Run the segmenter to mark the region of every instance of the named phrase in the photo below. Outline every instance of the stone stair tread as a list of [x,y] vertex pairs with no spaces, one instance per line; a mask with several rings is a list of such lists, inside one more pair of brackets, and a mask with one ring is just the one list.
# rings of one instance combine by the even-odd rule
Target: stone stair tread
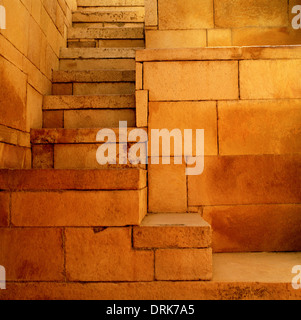
[[276,283],[286,283],[290,286],[294,275],[292,273],[292,267],[296,265],[300,265],[301,257],[301,252],[264,252],[256,253],[247,252],[243,253],[217,253],[213,254],[213,282],[238,283],[251,283],[255,285],[259,283],[271,284]]
[[106,58],[110,59],[123,58],[135,58],[135,51],[142,48],[62,48],[60,52],[60,59],[102,59]]
[[43,110],[64,110],[87,109],[135,109],[135,95],[131,94],[124,95],[112,94],[108,94],[106,95],[88,95],[84,96],[80,95],[76,96],[66,95],[54,95],[44,96],[43,105]]
[[92,70],[78,71],[74,70],[70,71],[53,71],[53,83],[76,82],[135,82],[135,70],[116,70],[114,69],[110,70],[105,69],[101,70]]
[[135,248],[159,248],[163,249],[182,248],[210,248],[212,239],[211,228],[209,224],[198,214],[180,213],[164,213],[160,214],[147,214],[139,226],[133,228],[133,242]]
[[144,0],[77,0],[77,3],[78,7],[84,7],[103,6],[131,6],[129,7],[136,6],[144,6]]
[[0,169],[0,190],[18,191],[27,190],[113,190],[139,190],[146,187],[146,171],[138,168],[128,168],[126,169],[106,169],[88,170],[66,169],[62,170],[52,169],[38,169],[18,170]]
[[83,28],[78,27],[74,28],[70,28],[68,31],[68,39],[144,39],[144,28],[138,27],[126,27],[118,28],[114,27],[92,28]]
[[[35,145],[36,144],[78,144],[89,143],[100,144],[96,140],[96,136],[101,128],[93,129],[73,129],[53,128],[48,129],[31,129],[31,143]],[[119,132],[119,128],[110,128],[115,132],[116,139],[117,144],[120,140]],[[136,128],[128,128],[128,132]],[[143,141],[139,141],[142,143]]]
[[92,22],[90,23],[97,22],[118,22],[122,23],[129,22],[144,22],[144,12],[137,10],[124,10],[119,10],[110,11],[112,10],[93,11],[77,11],[73,12],[72,19],[73,17],[73,22]]
[[141,223],[141,227],[163,227],[167,226],[184,227],[203,227],[210,228],[210,225],[202,218],[200,214],[190,213],[155,213],[153,214],[148,214]]

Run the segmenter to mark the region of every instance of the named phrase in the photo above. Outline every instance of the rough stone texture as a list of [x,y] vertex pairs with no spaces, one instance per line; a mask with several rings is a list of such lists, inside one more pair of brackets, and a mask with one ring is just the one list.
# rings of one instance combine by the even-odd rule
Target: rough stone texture
[[205,156],[205,170],[201,176],[188,176],[188,202],[189,206],[211,205],[252,204],[300,203],[301,198],[300,165],[300,155],[260,155],[258,156],[229,156],[215,157]]
[[158,22],[158,1],[156,0],[145,0],[145,26],[148,27],[157,26]]
[[210,29],[207,31],[208,43],[208,47],[225,46],[231,46],[232,42],[232,33],[231,29]]
[[219,128],[219,150],[221,155],[265,154],[282,154],[299,153],[301,149],[301,130],[299,126],[301,122],[301,100],[285,100],[255,100],[218,102]]
[[134,248],[205,248],[211,246],[211,230],[210,225],[203,220],[199,214],[150,214],[146,216],[139,227],[133,227],[133,244]]
[[188,0],[184,2],[181,0],[158,0],[159,22],[159,28],[163,30],[169,30],[176,29],[174,30],[185,29],[199,29],[210,28],[214,27],[213,16],[213,0]]
[[0,244],[1,242],[0,257],[1,265],[5,265],[7,280],[20,281],[60,281],[64,280],[64,267],[62,230],[58,229],[25,228],[19,229],[0,228]]
[[67,279],[73,281],[152,281],[154,278],[154,253],[151,251],[134,251],[131,247],[131,228],[109,228],[104,230],[90,229],[66,229],[66,261]]
[[213,248],[214,252],[238,252],[261,251],[301,251],[301,205],[248,205],[246,206],[233,206],[205,207],[203,213],[203,218],[211,224],[213,231]]
[[1,189],[14,191],[43,190],[137,190],[146,187],[146,171],[138,169],[123,169],[115,170],[108,169],[104,170],[0,170],[0,181]]
[[119,109],[121,110],[109,109],[97,110],[66,110],[64,113],[64,127],[68,129],[85,128],[114,128],[119,127],[119,121],[127,121],[127,125],[130,127],[134,127],[136,122],[135,117],[135,110],[131,109]]
[[185,165],[184,163],[180,165],[176,164],[164,165],[166,164],[149,164],[148,169],[149,197],[148,208],[149,212],[186,212],[187,210],[186,180],[185,171]]
[[57,110],[53,111],[44,111],[43,114],[43,128],[63,128],[64,126],[64,112],[60,110]]
[[1,192],[0,195],[0,226],[3,227],[7,227],[9,223],[10,205],[10,194],[6,192]]
[[[98,128],[91,129],[87,128],[83,129],[43,129],[31,130],[31,144],[64,144],[85,143],[96,144],[96,136],[100,129]],[[127,128],[127,137],[123,133],[119,134],[119,128],[111,128],[112,132],[112,137],[110,134],[110,138],[116,138],[116,142],[124,141],[129,138],[129,135],[134,128]],[[146,142],[146,139],[141,139],[140,142]]]
[[[216,102],[203,102],[150,102],[149,107],[149,121],[148,125],[149,129],[149,151],[151,154],[151,129],[168,129],[170,132],[174,129],[180,129],[182,134],[182,151],[184,151],[184,130],[188,128],[192,130],[192,155],[196,156],[196,129],[205,129],[205,155],[217,155],[217,117]],[[185,153],[175,153],[174,146],[174,142],[172,139],[171,144],[171,156],[180,156]],[[162,156],[162,142],[160,142],[160,153],[155,156]]]
[[279,26],[288,26],[287,7],[287,0],[273,0],[272,6],[270,0],[255,0],[251,2],[247,0],[214,0],[215,16],[215,25],[218,27],[235,28],[255,26],[264,26],[268,27]]
[[147,127],[148,125],[149,106],[148,105],[148,91],[146,90],[139,90],[137,91],[136,92],[136,123],[138,128],[143,127]]
[[155,251],[155,274],[156,280],[212,280],[212,254],[211,249],[159,249]]
[[67,109],[65,110],[74,109],[105,109],[113,108],[111,109],[120,108],[131,109],[135,107],[135,95],[118,95],[120,96],[112,95],[99,95],[97,96],[45,96],[44,98],[43,109],[46,110]]
[[301,290],[293,290],[291,283],[265,283],[247,282],[205,281],[152,281],[154,282],[94,283],[7,283],[7,290],[1,290],[0,294],[0,298],[4,300],[26,299],[30,300],[126,300],[301,300]]
[[15,169],[27,169],[31,168],[31,152],[30,148],[21,147],[13,145],[2,143],[0,143],[0,169],[6,169],[4,168]]
[[232,45],[237,46],[257,46],[280,45],[297,45],[301,43],[301,35],[299,30],[294,30],[290,27],[272,28],[255,27],[251,28],[240,28],[232,30]]
[[146,44],[146,48],[193,48],[206,47],[206,30],[146,30],[145,34]]
[[116,226],[139,225],[146,213],[146,209],[143,205],[143,202],[146,198],[147,189],[143,189],[136,191],[81,191],[41,192],[20,192],[12,194],[12,206],[11,211],[12,219],[12,223],[17,226],[93,226]]
[[193,100],[215,100],[238,99],[238,62],[223,61],[211,62],[213,61],[192,62],[188,61],[184,62],[148,62],[144,64],[144,83],[145,89],[149,90],[149,101],[162,101]]
[[139,62],[168,61],[210,61],[212,60],[216,61],[223,60],[270,60],[281,59],[285,60],[296,59],[300,59],[301,55],[301,46],[280,46],[278,47],[238,47],[192,48],[164,49],[153,49],[137,50],[136,55],[136,60]]
[[54,168],[54,150],[53,145],[33,145],[32,148],[32,167],[35,169],[47,169]]
[[290,60],[279,60],[267,61],[263,60],[259,61],[240,61],[240,89],[241,99],[276,99],[297,98],[301,98],[301,85],[299,79],[299,72],[301,65],[301,60]]
[[[292,267],[300,264],[301,254],[300,252],[288,253],[267,253],[264,252],[260,253],[241,253],[215,254],[213,255],[214,269],[214,281],[224,281],[225,279],[233,284],[238,282],[255,283],[284,283],[291,284],[292,278],[294,276],[292,273]],[[295,290],[298,295],[297,291],[301,290]]]

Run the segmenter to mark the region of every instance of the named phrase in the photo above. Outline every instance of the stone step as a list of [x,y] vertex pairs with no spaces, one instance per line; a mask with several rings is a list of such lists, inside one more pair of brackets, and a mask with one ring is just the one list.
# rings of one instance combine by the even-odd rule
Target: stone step
[[124,47],[128,48],[139,47],[140,49],[145,47],[145,43],[144,39],[132,40],[120,39],[114,40],[115,39],[108,40],[87,39],[89,40],[82,39],[78,40],[79,39],[71,40],[69,39],[67,44],[69,49],[70,48],[117,48]]
[[[273,253],[235,253],[213,254],[213,281],[145,281],[127,282],[94,282],[79,283],[71,282],[52,282],[48,283],[40,282],[7,282],[7,290],[0,290],[0,300],[28,299],[33,300],[45,299],[50,300],[82,300],[83,298],[93,300],[204,300],[301,300],[301,290],[297,290],[292,287],[292,278],[298,274],[292,274],[292,267],[301,263],[301,252]],[[87,265],[94,267],[90,273],[93,277],[99,269],[99,261],[108,260],[103,258],[104,245],[102,240],[93,240],[94,233],[86,231],[84,244],[85,248],[90,245],[89,239],[93,244],[99,258],[95,259],[93,254],[93,262],[87,263],[82,263],[82,269],[77,271],[85,276]],[[80,231],[83,237],[84,229],[71,231],[66,236],[71,238],[70,246],[75,245],[74,251],[81,248],[77,236],[72,234]],[[13,269],[22,264],[22,255],[16,264],[17,253],[10,253],[15,250],[9,250],[11,258],[9,267]],[[35,230],[18,228],[17,232],[27,232],[29,238]],[[117,252],[122,244],[120,240],[112,242]],[[49,238],[49,234],[53,229],[49,228],[39,231]],[[27,252],[31,249],[30,242],[25,240]],[[127,242],[127,237],[122,236],[123,242]],[[9,240],[13,237],[6,232]],[[137,265],[141,266],[141,261],[137,261]],[[112,238],[117,235],[112,232]],[[144,264],[148,264],[145,259]],[[47,247],[47,243],[43,246]]]
[[133,228],[133,246],[136,248],[166,248],[206,248],[211,247],[211,227],[199,214],[189,213],[178,213],[174,214],[170,213],[160,213],[156,214],[149,214],[145,217],[140,226]]
[[131,27],[126,28],[122,27],[123,28],[113,28],[115,27],[107,28],[81,28],[78,27],[74,28],[69,28],[68,33],[68,39],[144,39],[144,28],[129,28]]
[[135,82],[135,70],[93,70],[77,71],[71,70],[73,71],[53,71],[53,83],[93,83],[114,82]]
[[[136,142],[130,142],[126,143],[125,136],[119,136],[118,129],[111,129],[110,139],[115,138],[116,142],[115,150],[117,159],[116,164],[109,164],[101,165],[97,162],[96,155],[98,148],[105,143],[104,142],[96,141],[97,134],[101,128],[96,129],[37,129],[31,131],[32,155],[32,163],[34,168],[39,169],[47,169],[51,168],[60,169],[93,169],[116,168],[138,168],[145,169],[147,166],[140,164],[133,164],[128,160],[126,164],[119,164],[119,149],[121,146],[126,153]],[[142,140],[138,142],[144,155],[146,152],[146,143],[148,142]],[[128,134],[134,128],[129,128],[127,132]]]
[[87,23],[88,22],[92,23],[97,22],[118,22],[122,23],[131,22],[144,22],[145,16],[144,10],[134,9],[134,7],[131,11],[127,10],[116,10],[110,11],[112,10],[94,11],[79,11],[73,12],[73,17],[72,15],[73,22],[83,22]]
[[120,121],[127,121],[128,126],[136,126],[136,116],[135,109],[128,109],[124,108],[122,109],[91,109],[65,110],[43,111],[43,128],[71,128],[75,129],[80,128],[105,128],[118,127]]
[[125,70],[135,70],[136,65],[135,63],[135,59],[109,59],[105,58],[103,59],[60,59],[59,64],[59,69],[62,71],[74,71],[97,70],[107,70],[105,69],[118,70],[122,69]]
[[80,71],[89,70],[101,70],[106,69],[117,70],[115,69],[124,70],[135,70],[135,53],[137,48],[66,48],[61,49],[60,56],[60,70],[70,70]]
[[144,27],[144,23],[137,23],[133,22],[133,23],[128,22],[122,23],[124,22],[99,22],[93,23],[95,22],[89,23],[80,23],[76,22],[71,25],[75,28],[118,28],[130,28],[128,27],[142,28]]
[[211,229],[209,224],[203,220],[200,215],[186,213],[184,214],[151,214],[147,215],[139,226],[133,228],[133,247],[137,249],[156,249],[155,254],[155,280],[212,280],[212,262],[211,237]]
[[11,201],[10,212],[10,218],[14,226],[31,227],[44,226],[42,227],[75,226],[103,227],[114,226],[139,225],[146,213],[146,171],[137,169],[111,169],[106,170],[0,170],[1,195],[10,197]]
[[135,95],[105,95],[83,96],[53,96],[44,96],[43,103],[43,110],[65,110],[88,109],[135,109]]
[[120,94],[125,95],[130,94],[134,94],[135,90],[135,82],[104,82],[102,83],[53,83],[53,95],[93,95],[116,94]]
[[134,59],[135,57],[136,49],[139,49],[137,48],[83,48],[61,48],[60,53],[60,59],[118,59],[129,58]]
[[109,7],[113,6],[118,7],[127,7],[144,6],[144,1],[146,0],[77,0],[77,3],[78,7]]

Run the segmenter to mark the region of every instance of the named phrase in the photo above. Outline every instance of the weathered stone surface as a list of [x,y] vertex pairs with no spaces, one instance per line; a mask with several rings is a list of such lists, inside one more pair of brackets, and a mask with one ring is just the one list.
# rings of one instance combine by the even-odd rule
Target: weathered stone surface
[[218,27],[228,28],[258,26],[264,26],[268,27],[279,26],[288,26],[288,19],[287,14],[288,8],[286,0],[274,0],[272,6],[270,0],[255,0],[251,2],[246,0],[232,0],[228,1],[220,0],[214,0],[215,16],[215,25]]
[[0,226],[3,227],[7,227],[9,223],[10,205],[10,194],[6,192],[1,192],[0,195]]
[[131,246],[131,228],[109,228],[104,230],[90,229],[66,229],[66,262],[67,278],[72,281],[152,281],[154,278],[154,253],[151,251],[134,251]]
[[241,99],[274,99],[297,98],[301,98],[301,85],[299,79],[299,72],[301,65],[301,60],[295,60],[291,60],[255,61],[240,61],[240,91]]
[[106,109],[98,110],[68,110],[64,112],[64,127],[68,129],[83,128],[115,128],[119,126],[119,121],[127,121],[128,127],[134,127],[136,122],[135,110],[131,109],[109,110],[111,109],[105,110]]
[[64,126],[64,113],[62,110],[48,111],[48,110],[43,112],[43,128],[63,128]]
[[232,33],[231,29],[209,29],[208,31],[207,29],[208,43],[208,47],[214,47],[227,46],[231,46],[232,44]]
[[144,29],[139,27],[137,28],[127,28],[88,28],[90,29],[84,28],[69,28],[68,33],[68,39],[144,39]]
[[73,94],[76,95],[92,95],[113,94],[123,95],[126,94],[133,94],[135,91],[135,84],[130,82],[126,82],[120,83],[116,82],[118,83],[74,83],[73,86]]
[[78,82],[82,83],[86,82],[90,83],[97,82],[128,82],[135,81],[135,70],[87,70],[85,71],[55,71],[53,74],[53,82],[62,83]]
[[238,63],[229,61],[215,61],[217,62],[207,61],[183,62],[148,62],[144,64],[144,88],[149,91],[149,101],[163,101],[167,100],[171,101],[186,100],[215,100],[238,99]]
[[137,127],[147,127],[148,125],[148,117],[149,113],[148,100],[148,91],[146,90],[139,90],[137,91],[136,92],[136,121]]
[[298,126],[301,122],[301,100],[282,100],[255,100],[218,102],[219,128],[219,150],[222,155],[264,154],[282,154],[299,153],[301,149],[301,131]]
[[182,29],[197,29],[212,28],[214,27],[213,14],[213,0],[188,0],[184,2],[181,0],[158,0],[159,24],[159,28],[163,30]]
[[204,219],[209,222],[213,230],[213,248],[214,252],[240,252],[261,251],[265,252],[270,251],[301,251],[301,205],[249,205],[245,206],[204,207]]
[[[181,102],[150,102],[149,107],[149,138],[150,142],[149,147],[150,152],[152,152],[151,145],[151,129],[167,129],[171,132],[173,129],[177,129],[181,130],[182,136],[182,153],[174,150],[174,139],[171,140],[171,156],[180,156],[184,155],[184,129],[192,129],[192,155],[196,155],[196,129],[205,129],[205,155],[217,155],[217,115],[216,102]],[[160,153],[155,156],[162,156],[162,142],[160,142]]]
[[11,211],[12,219],[12,223],[16,226],[42,226],[46,227],[61,226],[116,226],[139,225],[146,213],[146,209],[145,205],[147,189],[143,189],[136,191],[131,190],[127,191],[91,191],[31,192],[18,192],[12,194],[12,207]]
[[8,228],[0,228],[0,244],[1,242],[0,258],[1,264],[5,266],[6,270],[6,279],[13,281],[60,281],[64,280],[63,238],[61,229],[23,228],[14,229]]
[[163,164],[149,164],[148,168],[149,198],[148,208],[149,212],[187,212],[187,197],[185,169],[186,167],[184,163],[180,165],[174,164],[167,165]]
[[138,169],[114,170],[106,169],[108,170],[0,170],[0,176],[1,188],[4,190],[58,190],[134,190],[146,187],[146,171]]
[[211,230],[210,225],[203,220],[199,214],[178,214],[150,214],[146,216],[139,227],[133,227],[133,246],[136,248],[205,248],[210,246],[211,242]]
[[136,58],[137,62],[169,61],[200,61],[223,60],[264,60],[287,59],[301,59],[301,46],[289,46],[267,47],[255,47],[233,47],[199,48],[189,48],[167,49],[154,49],[136,50]]
[[135,95],[96,95],[94,96],[45,96],[43,106],[44,110],[57,110],[66,109],[64,110],[73,109],[131,109],[135,108]]
[[31,168],[31,150],[32,149],[23,147],[2,143],[0,143],[0,169],[4,169],[8,168],[13,169],[27,169]]
[[273,28],[255,27],[250,28],[238,28],[232,30],[232,45],[237,46],[256,46],[289,45],[297,45],[301,43],[301,35],[299,30],[294,30],[290,27],[277,27]]
[[146,30],[145,35],[145,42],[146,48],[195,48],[206,47],[206,30],[200,29],[202,30]]
[[159,249],[155,251],[155,274],[156,280],[212,280],[212,253],[211,249]]
[[[94,129],[39,129],[31,131],[31,144],[73,144],[75,143],[82,144],[88,143],[93,144],[97,144],[96,139],[97,134],[99,131],[99,127]],[[119,132],[119,128],[111,128],[112,132],[112,138],[116,136],[116,142],[125,141],[128,137],[130,133],[134,128],[127,128],[127,138],[121,131],[121,135]],[[146,139],[141,139],[139,142],[143,143],[147,141]]]
[[53,145],[48,144],[50,145],[33,145],[32,148],[32,167],[35,169],[47,169],[54,168],[54,150]]
[[233,284],[241,282],[246,282],[250,284],[261,283],[288,283],[292,289],[291,280],[292,282],[292,267],[300,263],[301,256],[301,252],[285,253],[271,253],[261,252],[259,253],[235,253],[215,254],[213,255],[214,275],[214,281],[223,281],[226,279]]
[[300,162],[300,155],[265,155],[253,156],[235,156],[205,157],[205,168],[202,175],[188,177],[188,206],[213,205],[254,204],[299,203],[301,199]]
[[250,282],[227,282],[227,278],[222,281],[163,281],[141,282],[101,283],[36,283],[7,283],[7,290],[0,290],[0,298],[3,300],[50,300],[112,300],[116,299],[121,300],[186,300],[301,300],[301,291],[293,289],[291,283],[281,282],[274,283]]

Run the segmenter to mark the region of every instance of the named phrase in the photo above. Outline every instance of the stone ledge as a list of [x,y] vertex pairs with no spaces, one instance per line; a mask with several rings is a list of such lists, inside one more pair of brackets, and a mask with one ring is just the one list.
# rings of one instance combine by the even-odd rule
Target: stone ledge
[[195,61],[218,60],[247,60],[270,59],[301,59],[301,45],[291,45],[287,46],[265,46],[243,47],[220,47],[176,49],[154,49],[136,50],[136,61],[140,62],[161,61]]

